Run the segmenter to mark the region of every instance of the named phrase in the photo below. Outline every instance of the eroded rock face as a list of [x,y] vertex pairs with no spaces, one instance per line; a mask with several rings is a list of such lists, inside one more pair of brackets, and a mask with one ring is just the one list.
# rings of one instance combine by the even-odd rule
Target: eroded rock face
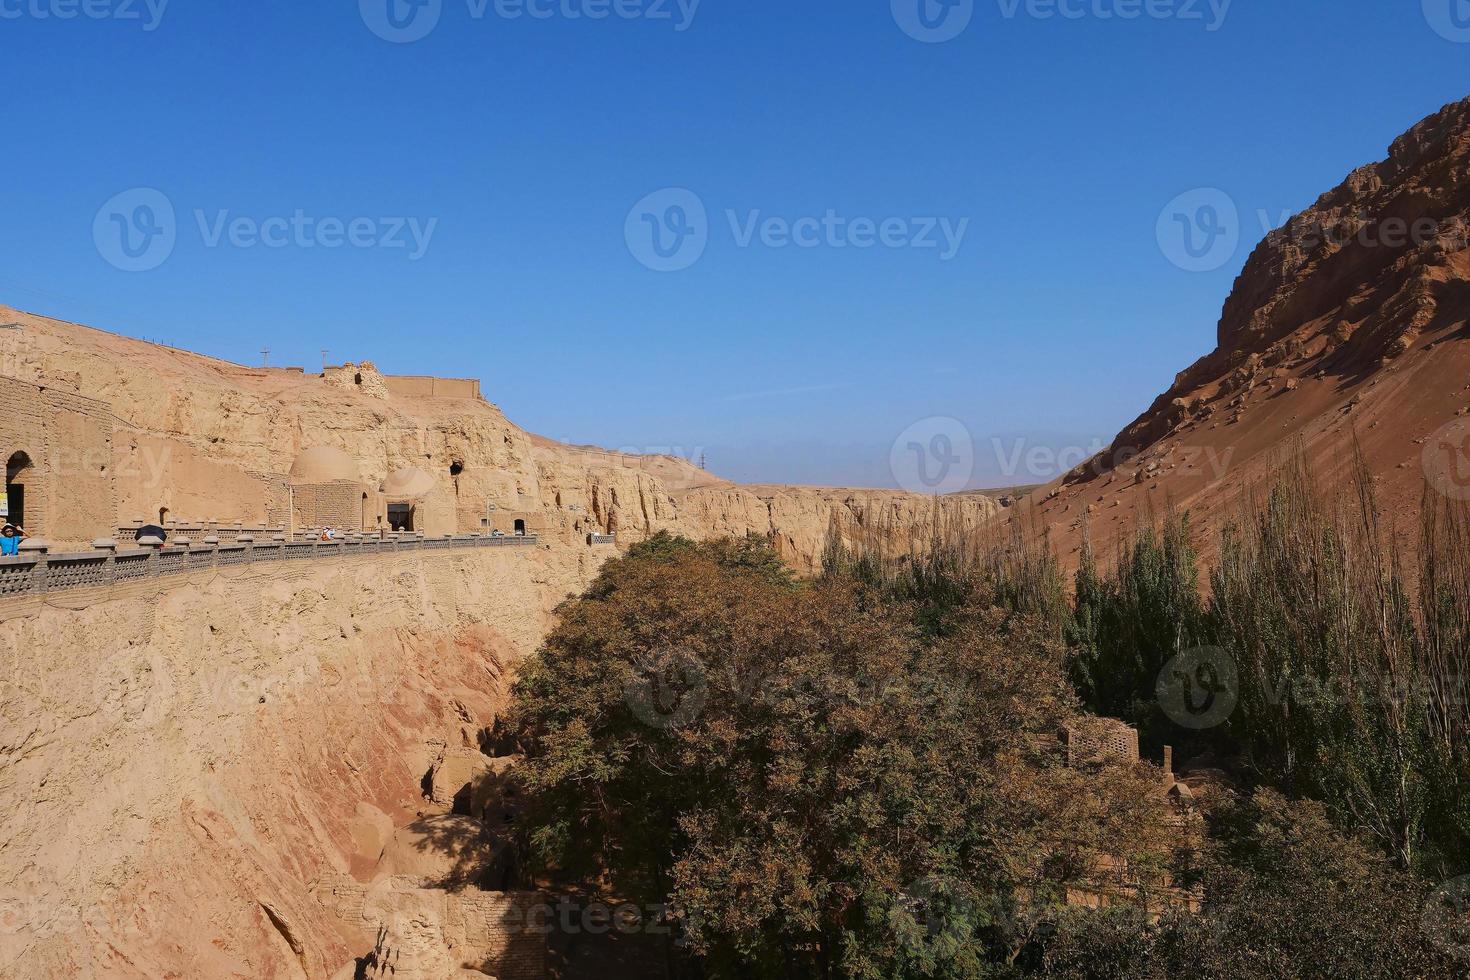
[[[0,360],[18,377],[108,401],[118,419],[112,468],[118,522],[158,519],[163,510],[171,520],[282,523],[290,516],[287,473],[301,453],[321,449],[343,453],[353,461],[354,480],[375,491],[390,474],[422,470],[432,482],[423,494],[432,534],[479,532],[498,513],[524,516],[547,542],[574,550],[584,564],[594,568],[610,552],[588,553],[587,534],[614,534],[626,546],[664,530],[699,539],[722,533],[768,535],[797,568],[815,568],[832,519],[855,520],[886,506],[922,520],[930,507],[928,498],[911,494],[786,487],[739,487],[672,455],[641,455],[563,444],[527,433],[460,382],[438,390],[430,379],[393,379],[367,361],[308,374],[299,369],[251,368],[0,307],[0,317],[22,324],[22,330],[0,331]],[[986,500],[964,505],[980,517],[994,509]],[[101,527],[78,545],[112,533]]]
[[970,495],[935,498],[897,491],[729,485],[688,489],[674,495],[686,520],[709,535],[756,535],[769,539],[786,562],[806,575],[820,570],[822,555],[830,536],[834,534],[846,545],[882,543],[897,551],[926,547],[938,519],[951,528],[978,529],[1003,509],[991,497]]
[[1403,526],[1411,526],[1425,481],[1424,446],[1470,404],[1470,347],[1464,329],[1470,305],[1470,99],[1446,107],[1392,143],[1387,160],[1361,168],[1255,247],[1227,300],[1218,325],[1218,348],[1178,375],[1174,385],[1120,435],[1105,456],[1032,496],[1016,516],[1048,530],[1073,564],[1085,532],[1104,556],[1116,540],[1171,506],[1192,511],[1207,556],[1220,520],[1233,517],[1242,487],[1260,479],[1297,446],[1327,488],[1347,479],[1356,438],[1365,463]]
[[[414,823],[426,806],[420,782],[447,745],[472,746],[495,720],[512,665],[538,643],[548,609],[575,579],[548,554],[486,548],[466,553],[342,561],[267,573],[244,565],[239,573],[186,576],[73,610],[57,605],[7,622],[1,632],[0,797],[7,801],[0,842],[0,977],[327,977],[373,948],[373,932],[347,926],[324,895],[346,879],[370,887],[387,851],[409,871],[398,830]],[[409,949],[417,926],[409,922],[394,948]]]

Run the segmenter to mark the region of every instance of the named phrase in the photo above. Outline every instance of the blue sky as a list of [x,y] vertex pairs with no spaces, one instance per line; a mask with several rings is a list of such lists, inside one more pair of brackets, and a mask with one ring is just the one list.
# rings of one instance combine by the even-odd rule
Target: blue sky
[[[1116,434],[1193,359],[1212,349],[1220,304],[1263,227],[1312,202],[1419,118],[1470,93],[1470,2],[1456,0],[1028,0],[924,0],[930,31],[910,0],[433,0],[422,10],[386,1],[0,0],[0,41],[8,82],[0,172],[0,301],[248,363],[305,364],[370,358],[388,372],[482,377],[486,394],[522,426],[557,439],[706,456],[713,472],[745,481],[894,485],[890,450],[906,429],[928,440],[936,417],[955,419],[973,447],[971,483],[1000,484],[1049,475],[1012,464],[1016,448],[1087,446]],[[1219,247],[1199,262],[1167,239],[1174,214],[1221,229],[1219,194],[1237,213]],[[663,271],[647,237],[695,223],[692,246]]]

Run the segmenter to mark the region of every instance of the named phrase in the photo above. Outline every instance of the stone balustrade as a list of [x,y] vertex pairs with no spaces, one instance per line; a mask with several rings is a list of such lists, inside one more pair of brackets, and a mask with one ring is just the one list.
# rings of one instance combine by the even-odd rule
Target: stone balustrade
[[328,542],[284,540],[285,535],[275,535],[273,540],[259,541],[247,533],[224,543],[214,534],[197,544],[186,538],[165,545],[144,545],[136,549],[118,550],[116,541],[101,538],[88,553],[49,554],[44,542],[28,539],[20,556],[0,558],[0,598],[58,592],[81,588],[96,588],[190,572],[280,560],[326,561],[359,555],[404,554],[441,550],[498,547],[529,547],[539,544],[537,536],[508,536],[468,535],[428,539],[417,535],[353,536]]
[[[267,538],[275,534],[285,534],[285,528],[256,524],[209,522],[170,522],[166,526],[171,537],[185,537],[201,540],[212,535],[221,539],[235,539],[243,535],[250,535],[258,538]],[[124,544],[136,542],[140,527],[157,524],[151,521],[136,520],[117,526],[115,539]]]

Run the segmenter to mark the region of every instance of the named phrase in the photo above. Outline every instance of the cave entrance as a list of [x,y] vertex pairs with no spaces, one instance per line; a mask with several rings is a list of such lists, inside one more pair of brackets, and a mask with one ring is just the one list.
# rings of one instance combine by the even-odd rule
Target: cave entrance
[[516,519],[514,522],[514,534],[518,536],[525,536],[527,532],[527,528],[525,520],[521,519]]
[[414,524],[415,510],[412,505],[405,503],[389,504],[387,508],[388,522],[391,530],[397,532],[403,531],[412,532],[416,530]]
[[[18,451],[9,457],[6,468],[6,478],[4,504],[5,506],[4,521],[22,527],[26,525],[26,485],[34,471],[32,460],[26,452]],[[36,529],[31,529],[34,534]]]

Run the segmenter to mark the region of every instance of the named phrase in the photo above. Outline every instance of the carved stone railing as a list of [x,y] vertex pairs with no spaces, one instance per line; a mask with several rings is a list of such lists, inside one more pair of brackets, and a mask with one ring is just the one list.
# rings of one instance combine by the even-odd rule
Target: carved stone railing
[[48,554],[42,546],[27,542],[32,548],[15,557],[0,557],[0,599],[86,588],[96,588],[211,569],[241,566],[288,559],[321,562],[361,555],[408,554],[453,550],[530,547],[540,543],[536,535],[498,537],[475,535],[435,538],[403,535],[383,537],[355,537],[327,542],[274,540],[263,543],[245,539],[222,543],[208,541],[201,545],[186,543],[118,551],[114,541],[98,541],[93,552]]

